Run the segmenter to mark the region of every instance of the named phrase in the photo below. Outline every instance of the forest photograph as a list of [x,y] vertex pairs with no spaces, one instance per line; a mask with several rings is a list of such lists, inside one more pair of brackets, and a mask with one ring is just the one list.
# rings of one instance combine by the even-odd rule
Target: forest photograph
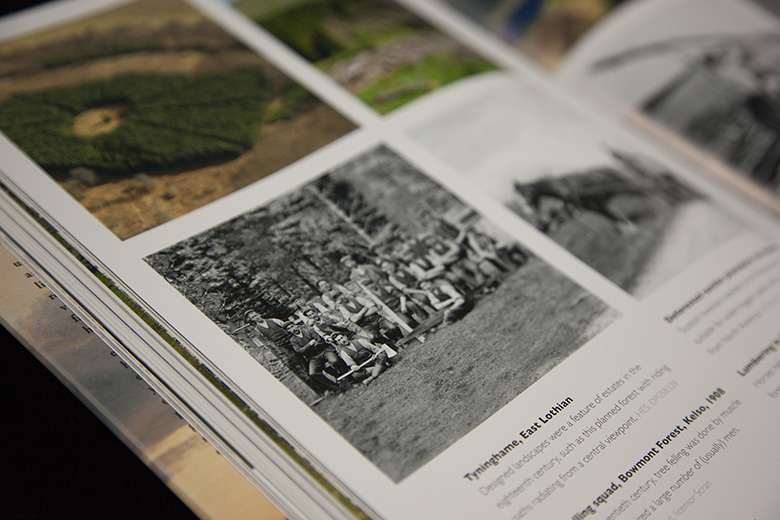
[[291,163],[352,130],[355,126],[182,0],[139,0],[54,29],[2,43],[0,52],[0,130],[120,239],[129,238],[227,195]]
[[146,262],[258,362],[395,482],[402,480],[504,406],[614,320],[617,314],[594,296],[538,258],[450,192],[438,185],[388,147],[378,146],[334,168],[318,178],[228,222],[147,256]]

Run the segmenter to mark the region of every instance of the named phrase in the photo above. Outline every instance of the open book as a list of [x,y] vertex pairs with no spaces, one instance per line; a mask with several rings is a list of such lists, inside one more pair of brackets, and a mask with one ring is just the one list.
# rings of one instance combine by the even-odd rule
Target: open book
[[0,20],[0,223],[4,243],[255,485],[291,517],[384,518],[773,518],[780,509],[777,449],[779,377],[780,231],[777,219],[780,26],[771,5],[727,0],[636,0],[625,2],[519,0],[485,4],[336,0],[264,1],[158,0],[110,1],[69,0]]

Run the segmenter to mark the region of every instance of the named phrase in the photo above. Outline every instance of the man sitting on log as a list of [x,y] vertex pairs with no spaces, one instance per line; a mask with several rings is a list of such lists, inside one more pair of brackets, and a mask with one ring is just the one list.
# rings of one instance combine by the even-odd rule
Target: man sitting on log
[[289,342],[294,352],[303,359],[307,369],[309,377],[325,390],[338,390],[338,384],[336,378],[324,371],[326,365],[333,367],[339,362],[339,358],[334,348],[326,343],[315,331],[308,328],[303,328],[292,322],[285,324],[286,331],[290,334]]
[[368,375],[362,382],[368,384],[378,377],[389,365],[388,354],[385,349],[364,338],[357,337],[350,340],[345,334],[337,332],[331,335],[330,339],[339,355],[350,369],[348,375],[355,379],[359,379]]

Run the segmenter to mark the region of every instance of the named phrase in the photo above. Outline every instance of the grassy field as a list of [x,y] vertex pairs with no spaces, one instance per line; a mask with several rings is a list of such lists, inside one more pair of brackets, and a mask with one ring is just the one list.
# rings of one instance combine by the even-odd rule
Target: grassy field
[[368,387],[358,385],[342,394],[331,396],[315,406],[316,411],[370,460],[396,481],[403,479],[489,417],[558,364],[610,321],[602,316],[611,313],[604,304],[539,260],[532,259],[504,282],[496,292],[479,301],[473,310],[462,319],[430,335],[424,344],[410,346],[398,356],[398,362]]
[[654,204],[626,196],[621,202],[626,211],[633,208],[636,227],[633,232],[620,231],[613,222],[592,212],[584,212],[575,219],[571,219],[550,234],[553,239],[618,286],[637,297],[644,297],[674,276],[681,272],[716,246],[734,236],[743,229],[739,222],[707,201],[698,199],[674,205]]
[[[639,298],[646,296],[681,272],[714,248],[744,230],[741,223],[728,213],[722,211],[705,200],[697,199],[674,206],[664,205],[643,206],[639,201],[631,205],[641,213],[636,221],[637,229],[632,233],[621,233],[613,223],[598,215],[586,212],[576,219],[569,220],[550,236],[608,279],[628,292]],[[629,205],[629,201],[624,199],[623,204]]]
[[615,224],[602,216],[586,210],[575,218],[567,220],[562,226],[549,234],[552,238],[595,270],[626,291],[631,292],[637,279],[641,274],[646,264],[656,250],[674,217],[676,209],[670,206],[655,206],[650,208],[647,203],[637,199],[626,198],[622,202],[626,208],[633,208],[636,213],[641,210],[642,214],[635,216],[637,227],[634,232],[621,232]]

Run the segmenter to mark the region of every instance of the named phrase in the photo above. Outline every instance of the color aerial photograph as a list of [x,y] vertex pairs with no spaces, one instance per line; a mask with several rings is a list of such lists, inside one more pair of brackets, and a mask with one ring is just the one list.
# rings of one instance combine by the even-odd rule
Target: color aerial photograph
[[146,257],[146,262],[248,353],[383,472],[398,483],[484,421],[613,322],[618,314],[590,293],[529,252],[493,224],[386,146],[378,146],[338,166],[319,178],[233,220]]
[[0,44],[0,130],[120,239],[129,238],[218,199],[272,173],[351,131],[355,125],[270,65],[185,2],[179,0],[140,0],[49,30]]
[[379,113],[385,114],[431,91],[462,78],[496,68],[492,64],[461,45],[451,38],[431,26],[416,15],[390,0],[236,0],[235,7],[316,66]]

